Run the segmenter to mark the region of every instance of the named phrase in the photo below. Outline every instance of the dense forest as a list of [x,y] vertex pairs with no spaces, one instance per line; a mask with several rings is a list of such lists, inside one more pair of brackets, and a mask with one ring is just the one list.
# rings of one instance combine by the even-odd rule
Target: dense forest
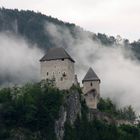
[[0,139],[5,140],[18,140],[20,139],[25,140],[29,139],[32,140],[43,140],[41,139],[51,140],[55,139],[54,128],[54,121],[59,117],[58,114],[60,106],[61,105],[63,104],[63,92],[61,92],[57,89],[48,86],[48,87],[41,88],[41,83],[36,83],[38,84],[26,84],[26,85],[22,87],[4,88],[0,90]]
[[[56,134],[54,130],[54,126],[55,122],[59,117],[59,111],[61,106],[64,105],[65,107],[65,99],[71,94],[71,90],[78,91],[81,96],[81,90],[77,87],[73,87],[68,91],[60,91],[52,86],[51,84],[45,83],[46,84],[38,83],[33,84],[29,83],[21,87],[16,86],[9,88],[4,88],[0,90],[0,139],[5,140],[48,140],[56,140]],[[109,124],[103,121],[98,120],[96,117],[91,121],[89,121],[87,116],[89,110],[86,105],[84,100],[80,97],[81,109],[81,116],[78,115],[73,125],[70,124],[69,121],[66,121],[65,124],[64,140],[113,140],[111,139],[118,140],[140,140],[140,124],[134,125],[121,125],[117,126],[116,124]],[[98,105],[100,111],[108,113],[114,117],[120,117],[120,119],[130,120],[134,120],[136,116],[134,111],[131,106],[124,109],[117,109],[110,99],[102,99]]]
[[[85,33],[88,31],[86,31],[80,27],[73,24],[64,22],[50,16],[47,16],[40,13],[36,13],[33,11],[28,11],[30,10],[25,11],[23,10],[19,11],[18,9],[11,10],[11,9],[0,8],[0,32],[9,32],[9,31],[18,35],[20,35],[27,39],[30,43],[37,44],[39,48],[45,50],[48,48],[56,45],[53,41],[51,37],[48,33],[44,31],[44,25],[47,25],[47,23],[53,23],[54,25],[58,25],[63,28],[69,30],[69,31],[73,38],[75,38],[75,39],[79,37],[81,33]],[[120,41],[120,37],[119,39],[112,36],[108,36],[105,34],[100,33],[96,34],[91,32],[87,32],[89,33],[93,40],[96,40],[100,41],[103,45],[108,46],[112,46]],[[125,46],[132,49],[137,57],[138,58],[140,58],[140,41],[135,41],[130,43],[128,39],[121,39],[124,45]],[[63,39],[62,42],[62,47],[68,47],[66,41],[68,40]],[[74,46],[69,46],[72,47]]]

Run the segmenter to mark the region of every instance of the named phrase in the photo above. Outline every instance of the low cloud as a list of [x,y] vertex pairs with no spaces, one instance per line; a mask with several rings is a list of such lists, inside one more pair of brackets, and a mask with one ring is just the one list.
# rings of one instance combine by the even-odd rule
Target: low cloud
[[21,84],[27,82],[38,81],[39,79],[39,60],[42,55],[43,54],[41,50],[40,50],[35,46],[29,45],[25,39],[17,36],[10,33],[0,33],[0,80],[1,84],[7,85],[14,84]]
[[136,59],[134,59],[133,52],[132,52],[124,47],[123,44],[116,45],[112,46],[103,46],[98,40],[94,41],[93,38],[92,40],[93,36],[91,33],[87,32],[83,33],[79,27],[79,30],[75,29],[78,35],[75,40],[72,35],[68,29],[62,28],[59,26],[51,24],[47,24],[45,28],[47,33],[51,35],[53,39],[53,43],[57,43],[55,44],[60,47],[62,46],[66,43],[65,47],[66,45],[67,50],[73,57],[76,61],[76,72],[78,75],[79,81],[81,82],[89,67],[92,67],[97,74],[101,80],[101,96],[104,97],[109,97],[120,107],[128,105],[132,105],[136,110],[138,112],[140,112],[140,104],[139,100],[140,96],[140,85],[139,87],[140,79],[140,62]]

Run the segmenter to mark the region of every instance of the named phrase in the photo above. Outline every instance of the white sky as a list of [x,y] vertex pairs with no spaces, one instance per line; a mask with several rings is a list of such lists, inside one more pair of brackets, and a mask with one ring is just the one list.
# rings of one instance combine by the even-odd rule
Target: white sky
[[71,22],[72,22],[88,30],[92,31],[96,33],[99,32],[104,33],[115,36],[119,34],[120,35],[125,38],[127,38],[131,40],[131,41],[136,40],[140,38],[140,0],[27,0],[0,0],[0,6],[2,7],[8,8],[27,9],[41,12],[47,15],[52,15],[50,16],[55,17],[64,21]]

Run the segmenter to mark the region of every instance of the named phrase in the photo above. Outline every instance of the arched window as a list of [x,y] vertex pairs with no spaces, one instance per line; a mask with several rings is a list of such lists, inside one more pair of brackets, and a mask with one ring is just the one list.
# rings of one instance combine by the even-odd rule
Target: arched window
[[49,72],[47,72],[47,77],[49,74]]

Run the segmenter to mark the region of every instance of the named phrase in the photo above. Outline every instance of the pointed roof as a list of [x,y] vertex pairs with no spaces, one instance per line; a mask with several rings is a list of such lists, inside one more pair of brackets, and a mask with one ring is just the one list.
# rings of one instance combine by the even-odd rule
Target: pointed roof
[[100,80],[96,74],[91,67],[90,67],[87,73],[82,81],[82,83],[86,81],[100,81]]
[[73,62],[75,62],[71,57],[65,50],[64,48],[52,47],[54,48],[50,48],[47,52],[40,60],[41,61],[47,61],[61,59],[68,59],[72,61]]

